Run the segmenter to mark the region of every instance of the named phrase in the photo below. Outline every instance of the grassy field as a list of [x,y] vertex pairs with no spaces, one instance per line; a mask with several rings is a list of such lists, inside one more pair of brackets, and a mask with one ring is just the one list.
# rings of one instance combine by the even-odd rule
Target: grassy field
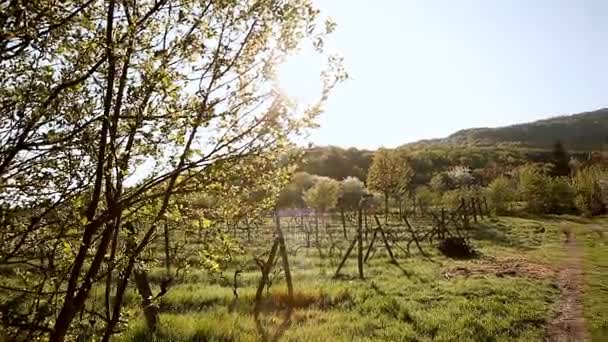
[[[432,254],[430,260],[417,255],[408,258],[398,257],[399,265],[391,264],[381,247],[365,267],[365,280],[356,279],[356,260],[353,255],[342,272],[346,277],[332,279],[340,256],[320,258],[317,248],[300,249],[289,254],[296,293],[292,321],[281,340],[290,341],[542,341],[546,333],[546,325],[554,315],[560,293],[555,283],[555,277],[564,254],[562,226],[569,225],[577,226],[585,240],[586,261],[585,314],[594,337],[599,341],[606,335],[608,305],[606,264],[608,253],[585,227],[587,222],[574,217],[522,218],[501,217],[482,221],[472,233],[474,246],[481,252],[478,258],[466,260],[454,260],[443,257],[428,244],[424,248]],[[134,319],[126,332],[116,339],[122,341],[255,341],[261,338],[252,313],[255,290],[261,273],[252,265],[239,278],[238,300],[234,299],[232,288],[233,270],[224,270],[223,277],[213,276],[202,270],[193,270],[183,277],[160,301],[161,327],[155,335],[147,334],[142,319]],[[263,327],[271,335],[283,321],[287,298],[284,282],[279,278],[265,295],[263,310]],[[137,312],[138,298],[132,291],[127,298],[128,307]],[[163,269],[153,269],[151,274],[156,281],[162,276]],[[258,252],[270,246],[255,246]]]
[[584,315],[587,322],[588,329],[593,341],[608,341],[608,247],[606,227],[608,227],[608,218],[594,220],[593,224],[580,228],[579,233],[580,239],[582,243],[584,253],[583,260],[583,266],[585,281],[583,292]]

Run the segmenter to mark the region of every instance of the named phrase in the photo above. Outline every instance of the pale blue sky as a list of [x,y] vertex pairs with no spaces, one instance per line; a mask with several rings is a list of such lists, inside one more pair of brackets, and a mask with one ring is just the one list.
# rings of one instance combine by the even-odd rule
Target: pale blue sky
[[[421,139],[445,136],[459,129],[483,126],[493,127],[534,120],[556,115],[586,111],[608,106],[608,1],[602,0],[542,0],[480,0],[476,1],[446,0],[315,0],[324,14],[337,21],[338,27],[327,43],[328,49],[342,55],[352,79],[339,87],[330,100],[320,120],[321,127],[311,135],[312,142],[318,145],[354,146],[361,148],[391,147]],[[281,74],[281,84],[291,96],[304,102],[317,92],[318,84],[314,77],[318,70],[319,62],[303,50],[301,56],[292,59],[285,65]]]

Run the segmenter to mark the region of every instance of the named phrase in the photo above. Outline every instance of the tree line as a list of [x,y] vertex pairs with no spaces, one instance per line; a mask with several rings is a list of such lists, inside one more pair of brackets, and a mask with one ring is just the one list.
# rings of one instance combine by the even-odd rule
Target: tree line
[[[495,213],[501,214],[516,210],[524,210],[535,213],[582,213],[588,215],[599,215],[605,210],[602,194],[605,177],[606,158],[599,154],[568,153],[561,142],[556,141],[552,151],[538,151],[505,149],[427,147],[423,149],[380,149],[372,154],[368,151],[359,151],[359,155],[369,159],[369,166],[363,173],[359,167],[367,163],[349,165],[346,161],[361,160],[352,157],[357,150],[342,150],[338,148],[316,149],[306,156],[300,169],[318,171],[322,176],[300,171],[295,174],[291,181],[281,193],[279,204],[284,207],[310,208],[320,212],[351,207],[366,193],[374,195],[377,207],[381,202],[387,218],[392,205],[401,211],[403,203],[408,202],[425,207],[440,205],[450,207],[459,206],[461,198],[486,197]],[[319,160],[332,159],[336,162],[327,165],[339,165],[340,170],[327,171],[319,165]],[[327,174],[346,175],[342,180],[328,177]]]

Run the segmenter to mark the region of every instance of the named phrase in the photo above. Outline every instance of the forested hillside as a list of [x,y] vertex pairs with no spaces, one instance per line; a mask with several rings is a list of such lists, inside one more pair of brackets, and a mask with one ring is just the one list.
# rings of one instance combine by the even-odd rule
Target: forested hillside
[[[551,159],[552,149],[558,140],[576,159],[583,160],[589,158],[589,152],[602,151],[608,144],[608,108],[595,111],[547,119],[528,123],[496,128],[474,128],[461,130],[445,138],[425,140],[403,145],[400,149],[407,151],[416,173],[413,182],[423,184],[429,180],[431,171],[442,171],[454,166],[463,165],[473,169],[490,168],[499,165],[512,167],[530,162],[547,162]],[[334,146],[314,147],[305,151],[305,156],[298,170],[340,180],[350,176],[365,180],[374,151],[351,148],[345,149]]]
[[444,139],[432,140],[428,142],[447,144],[460,144],[488,146],[499,145],[513,145],[522,147],[543,148],[550,148],[558,138],[568,149],[582,151],[599,150],[604,148],[608,143],[608,108],[566,116],[561,116],[539,121],[496,128],[477,128],[461,130]]
[[[414,171],[413,186],[426,184],[434,174],[445,171],[453,167],[460,166],[468,167],[489,179],[493,178],[502,171],[529,163],[550,163],[554,152],[550,149],[538,149],[503,146],[496,147],[486,146],[473,146],[450,144],[434,144],[432,145],[412,145],[399,148],[406,153],[408,160]],[[303,159],[299,166],[298,170],[312,174],[340,180],[350,177],[356,177],[362,180],[367,178],[368,170],[374,155],[374,151],[360,150],[354,148],[344,149],[333,146],[327,147],[316,147],[305,151]],[[590,157],[588,152],[570,152],[571,156],[582,162]]]

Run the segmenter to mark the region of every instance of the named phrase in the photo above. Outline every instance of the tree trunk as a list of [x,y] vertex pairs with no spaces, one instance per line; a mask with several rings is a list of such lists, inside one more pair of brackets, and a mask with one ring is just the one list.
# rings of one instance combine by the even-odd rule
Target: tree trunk
[[153,296],[148,277],[146,272],[137,268],[134,272],[134,278],[138,291],[142,298],[142,305],[147,328],[148,328],[148,331],[154,332],[157,326],[158,320],[159,311],[157,306],[153,301]]
[[164,227],[164,242],[165,262],[166,272],[168,276],[170,273],[170,245],[169,247],[170,242],[168,226],[168,222],[165,222]]
[[384,194],[385,198],[385,224],[388,224],[389,206],[389,198],[388,193],[386,193]]
[[319,222],[319,217],[318,212],[315,211],[315,241],[317,246],[319,246],[319,232],[318,228]]
[[343,230],[343,235],[346,240],[347,238],[347,234],[346,225],[344,209],[345,208],[341,208],[341,218]]
[[402,208],[403,204],[403,200],[402,197],[398,197],[399,209],[399,217],[401,217],[403,213],[403,209]]
[[70,274],[69,285],[73,286],[73,290],[69,292],[65,299],[50,337],[50,341],[55,342],[61,342],[65,340],[65,337],[73,320],[76,315],[84,306],[87,298],[92,287],[93,278],[99,270],[112,237],[112,229],[106,228],[102,235],[101,240],[97,248],[95,256],[84,277],[80,287],[76,292],[76,288],[79,277],[79,270],[81,270],[86,257],[86,252],[91,246],[91,241],[94,229],[100,228],[101,223],[91,222],[87,227],[83,237],[83,241],[76,259],[75,264],[78,263],[78,269],[74,266]]
[[363,267],[363,238],[362,234],[363,226],[362,220],[363,220],[362,216],[363,216],[361,207],[360,209],[359,207],[358,214],[357,234],[358,254],[357,256],[358,260],[358,265],[359,277],[360,279],[364,279]]
[[367,211],[364,211],[363,214],[364,214],[365,226],[365,240],[366,242],[369,241],[368,238],[369,227],[368,224],[368,218]]
[[280,224],[280,220],[278,214],[276,217],[276,226],[277,234],[279,238],[279,251],[281,255],[283,269],[288,290],[288,294],[290,302],[290,308],[293,303],[293,285],[289,263],[287,250],[282,230]]

